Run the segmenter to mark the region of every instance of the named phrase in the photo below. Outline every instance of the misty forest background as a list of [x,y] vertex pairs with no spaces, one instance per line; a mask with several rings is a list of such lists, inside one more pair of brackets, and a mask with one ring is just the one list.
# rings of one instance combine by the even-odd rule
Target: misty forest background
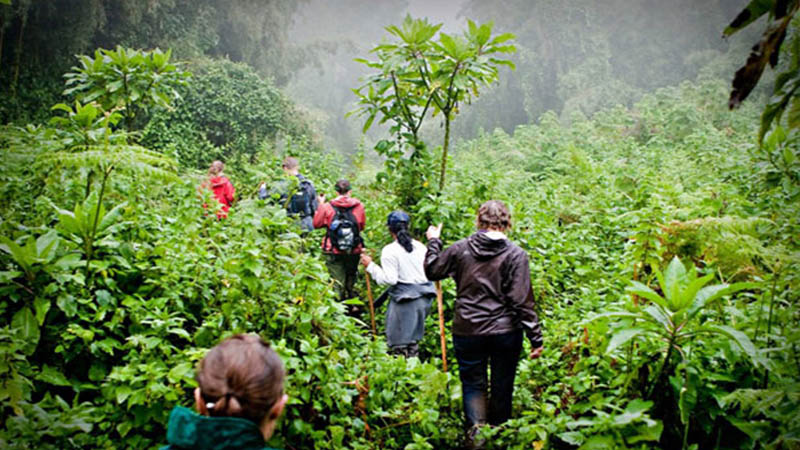
[[[501,199],[511,207],[514,223],[509,237],[528,252],[536,299],[545,334],[544,357],[520,361],[511,422],[482,432],[490,448],[764,448],[800,449],[800,314],[797,307],[800,260],[800,30],[797,0],[574,0],[335,0],[147,0],[0,0],[0,409],[1,448],[159,448],[171,407],[192,404],[193,368],[208,348],[234,332],[256,332],[273,343],[287,365],[289,406],[270,445],[277,448],[426,449],[460,448],[463,434],[460,385],[448,335],[448,373],[442,370],[435,305],[427,324],[421,360],[390,357],[381,336],[371,340],[368,315],[359,320],[343,314],[317,247],[324,230],[304,237],[279,205],[256,198],[259,182],[279,183],[281,159],[295,155],[318,191],[332,194],[335,180],[349,177],[367,212],[366,244],[375,257],[390,238],[382,221],[400,206],[410,212],[417,239],[429,223],[445,222],[443,237],[448,244],[473,232],[476,208],[486,199]],[[237,191],[237,201],[225,221],[204,212],[197,188],[214,159],[222,159]],[[460,53],[475,70],[428,84],[417,56],[425,53],[424,69],[445,71]],[[444,281],[445,322],[452,320],[455,285]],[[444,103],[447,80],[457,80],[453,103]],[[402,53],[416,44],[425,51]]]

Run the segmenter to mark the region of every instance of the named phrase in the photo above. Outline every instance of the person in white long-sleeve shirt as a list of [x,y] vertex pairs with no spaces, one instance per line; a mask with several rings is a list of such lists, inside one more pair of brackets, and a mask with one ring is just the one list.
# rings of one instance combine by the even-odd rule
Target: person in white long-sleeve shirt
[[409,357],[418,355],[418,342],[422,339],[425,318],[429,312],[431,303],[436,294],[433,284],[427,280],[424,270],[424,260],[427,249],[425,245],[411,237],[408,231],[409,217],[404,211],[394,211],[388,216],[387,224],[394,241],[382,249],[380,266],[363,252],[360,259],[370,276],[379,284],[392,286],[387,292],[390,299],[387,309],[386,326],[387,343],[393,353],[400,354]]

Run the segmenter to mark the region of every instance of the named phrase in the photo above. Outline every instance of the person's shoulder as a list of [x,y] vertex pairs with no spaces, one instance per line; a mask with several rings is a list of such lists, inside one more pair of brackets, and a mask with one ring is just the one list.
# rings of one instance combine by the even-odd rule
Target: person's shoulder
[[393,242],[384,246],[381,252],[381,256],[384,257],[396,256],[398,249],[402,249],[397,241],[393,241]]
[[528,253],[521,247],[519,245],[508,239],[507,238],[508,244],[508,253],[516,258],[528,258]]

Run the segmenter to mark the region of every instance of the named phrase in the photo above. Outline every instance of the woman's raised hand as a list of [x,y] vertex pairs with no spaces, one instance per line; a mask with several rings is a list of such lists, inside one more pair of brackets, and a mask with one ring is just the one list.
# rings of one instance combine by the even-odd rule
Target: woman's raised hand
[[440,237],[443,224],[441,223],[437,225],[439,226],[435,226],[433,225],[429,226],[426,232],[426,236],[428,240],[434,239],[438,239]]

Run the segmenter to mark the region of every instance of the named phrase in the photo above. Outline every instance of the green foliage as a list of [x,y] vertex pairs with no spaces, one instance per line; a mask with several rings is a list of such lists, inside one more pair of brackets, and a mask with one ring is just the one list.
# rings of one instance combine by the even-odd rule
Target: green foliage
[[114,112],[120,110],[124,113],[126,129],[131,132],[136,128],[134,122],[137,115],[145,114],[153,107],[167,108],[178,96],[176,86],[182,84],[189,75],[187,72],[179,72],[177,67],[169,62],[171,55],[171,49],[165,53],[158,49],[147,51],[131,49],[118,46],[113,50],[99,49],[95,51],[94,58],[84,55],[78,57],[80,65],[72,68],[72,72],[65,74],[67,88],[63,94],[67,95],[76,94],[77,100],[84,103],[96,101],[104,111]]
[[[529,254],[536,303],[545,328],[545,352],[540,359],[519,361],[511,422],[483,431],[492,449],[610,448],[741,448],[790,446],[796,434],[798,333],[798,204],[789,190],[770,181],[770,168],[755,162],[756,104],[731,112],[724,107],[727,90],[724,82],[708,80],[656,91],[631,108],[617,107],[588,118],[576,114],[568,124],[551,113],[509,135],[499,130],[455,146],[449,182],[437,196],[429,193],[422,177],[415,180],[387,163],[379,182],[370,182],[378,169],[360,157],[347,165],[301,136],[288,138],[279,152],[262,134],[226,168],[241,195],[224,221],[205,213],[196,189],[205,175],[178,165],[152,148],[131,145],[98,102],[63,105],[53,126],[4,127],[0,136],[0,191],[7,200],[0,205],[0,393],[0,447],[27,448],[153,448],[163,444],[168,411],[177,404],[192,406],[193,369],[207,349],[234,332],[256,332],[271,342],[286,363],[289,403],[269,446],[280,448],[456,448],[461,445],[463,414],[456,370],[442,373],[435,314],[427,322],[421,360],[390,357],[382,338],[370,339],[366,318],[348,317],[338,301],[318,249],[321,229],[304,238],[282,208],[253,198],[259,182],[277,179],[283,154],[299,155],[304,172],[322,192],[341,176],[351,177],[368,213],[364,235],[371,251],[390,241],[383,218],[400,204],[396,192],[417,190],[426,193],[412,208],[415,231],[442,220],[447,243],[474,232],[476,207],[489,198],[504,199],[513,213],[509,237]],[[223,73],[239,74],[259,89],[264,86],[240,71],[210,70],[234,101],[234,86],[223,83]],[[445,320],[453,318],[455,286],[444,282]],[[383,148],[397,162],[407,140]],[[247,109],[214,117],[241,120],[250,113]],[[417,168],[430,167],[434,152],[425,153]],[[164,132],[173,132],[169,120],[156,121]],[[175,118],[174,136],[186,131]],[[456,367],[448,338],[448,363]],[[213,105],[212,99],[198,99],[196,105]],[[185,154],[202,162],[201,152]]]
[[[507,42],[515,35],[505,34],[491,37],[492,24],[477,25],[470,20],[464,35],[451,35],[439,31],[443,24],[431,24],[425,19],[412,19],[409,14],[400,26],[389,26],[385,29],[395,38],[395,42],[384,42],[371,50],[378,55],[378,61],[356,60],[379,72],[366,78],[366,83],[354,91],[359,100],[358,114],[366,116],[362,131],[366,132],[377,117],[380,123],[392,122],[389,132],[396,137],[399,149],[391,153],[388,149],[394,144],[386,140],[379,142],[375,149],[383,156],[393,156],[392,166],[403,166],[403,178],[421,180],[423,186],[427,187],[426,171],[413,158],[424,161],[429,158],[419,136],[419,130],[429,112],[443,115],[445,130],[440,166],[439,191],[444,187],[450,135],[450,123],[460,106],[478,95],[478,89],[498,80],[498,65],[514,66],[512,62],[496,57],[501,53],[512,53],[517,49]],[[406,190],[398,192],[404,205],[414,204],[425,197],[425,191],[411,197]],[[412,155],[407,164],[399,163],[407,149]],[[438,32],[438,41],[434,39]]]
[[[794,17],[800,8],[800,1],[769,1],[753,0],[725,30],[725,35],[731,35],[750,25],[758,18],[767,15],[768,21],[762,37],[754,47],[745,64],[735,74],[729,104],[731,108],[737,108],[758,83],[767,64],[778,70],[770,98],[761,115],[761,125],[758,133],[759,153],[762,159],[772,167],[768,176],[774,184],[786,180],[794,186],[784,188],[788,195],[796,197],[800,183],[798,157],[800,153],[800,30]],[[782,46],[788,62],[778,66]],[[772,130],[768,140],[763,138]],[[785,116],[785,126],[781,125]]]
[[170,155],[187,167],[206,168],[215,158],[227,161],[241,159],[253,163],[257,153],[267,147],[273,147],[279,136],[299,137],[304,134],[310,134],[302,116],[293,105],[270,81],[263,79],[249,66],[225,60],[196,60],[187,67],[193,72],[192,81],[179,89],[181,99],[172,110],[157,112],[142,134],[142,143],[150,148],[159,150]]

